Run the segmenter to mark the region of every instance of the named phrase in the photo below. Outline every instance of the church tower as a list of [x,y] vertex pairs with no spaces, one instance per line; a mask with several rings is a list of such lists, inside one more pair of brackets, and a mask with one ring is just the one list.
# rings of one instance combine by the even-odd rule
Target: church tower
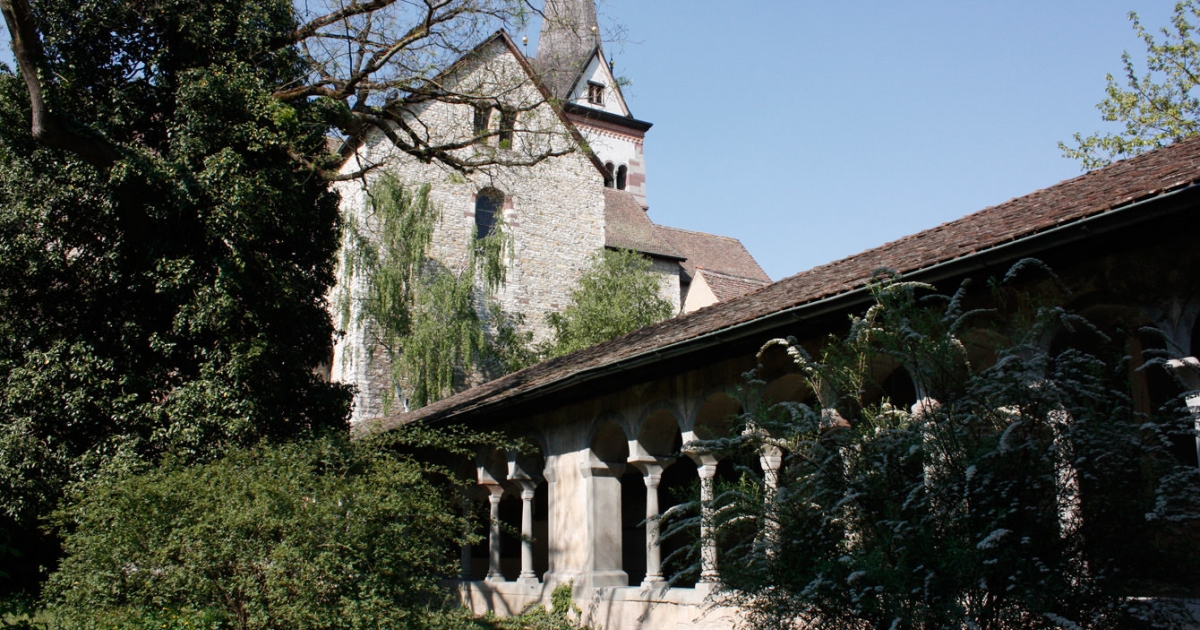
[[550,90],[552,97],[561,99],[565,97],[594,51],[601,47],[596,8],[593,0],[546,0],[543,11],[544,17],[540,32],[535,66],[541,74],[542,81]]
[[644,137],[651,124],[634,118],[625,102],[619,84],[603,51],[594,0],[546,0],[536,56],[533,62],[541,80],[554,98],[561,100],[564,112],[586,138],[589,146],[606,166],[606,187],[628,191],[642,208],[648,208],[646,197],[646,173],[643,150]]

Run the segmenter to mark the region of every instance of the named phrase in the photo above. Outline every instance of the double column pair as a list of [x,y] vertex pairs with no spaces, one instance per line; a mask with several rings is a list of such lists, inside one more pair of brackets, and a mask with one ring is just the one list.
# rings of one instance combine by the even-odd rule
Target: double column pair
[[[521,570],[517,580],[518,584],[535,585],[539,583],[534,567],[533,534],[533,502],[538,481],[519,467],[513,459],[509,460],[507,480],[519,487],[522,504],[521,535]],[[500,505],[505,489],[500,480],[495,479],[483,465],[478,470],[478,483],[487,490],[490,509],[488,543],[489,555],[488,572],[485,577],[485,582],[506,582],[501,569],[500,540],[501,535],[500,520]],[[470,548],[465,546],[462,559],[462,575],[464,580],[470,579]]]
[[[664,469],[674,463],[672,459],[655,458],[651,460],[631,460],[631,464],[641,470],[647,490],[646,499],[646,576],[641,586],[646,588],[664,585],[666,581],[662,571],[660,529],[657,524],[660,514],[658,491]],[[702,540],[700,584],[713,584],[719,581],[718,560],[716,541],[710,534],[712,526],[714,493],[714,480],[716,475],[718,460],[712,455],[689,455],[697,462],[697,471],[701,484],[701,528],[700,535]],[[768,508],[767,536],[773,540],[777,522],[774,516],[773,506],[778,483],[778,472],[782,462],[782,453],[773,447],[763,451],[760,457],[766,488],[766,499],[769,503]]]

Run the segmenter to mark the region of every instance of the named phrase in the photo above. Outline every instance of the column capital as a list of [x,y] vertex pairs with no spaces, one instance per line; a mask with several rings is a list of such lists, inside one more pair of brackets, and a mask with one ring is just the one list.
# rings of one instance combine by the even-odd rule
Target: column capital
[[662,474],[664,470],[675,462],[675,458],[641,455],[632,457],[627,462],[643,474],[647,487],[657,487]]
[[921,417],[930,414],[935,411],[940,407],[940,402],[933,398],[928,396],[920,397],[911,407],[910,412],[917,417]]
[[1196,390],[1200,390],[1200,361],[1195,357],[1185,357],[1181,358],[1171,359],[1164,363],[1173,376],[1189,389]]
[[783,455],[782,450],[777,447],[770,445],[764,445],[760,451],[760,463],[764,471],[778,471],[782,465]]
[[597,477],[609,477],[618,478],[623,474],[626,464],[619,462],[587,461],[583,461],[578,464],[578,468],[582,477],[586,478]]
[[698,467],[702,466],[711,465],[715,466],[719,461],[719,457],[711,452],[689,448],[689,442],[694,442],[696,439],[694,432],[688,432],[684,434],[684,445],[683,454],[694,462]]

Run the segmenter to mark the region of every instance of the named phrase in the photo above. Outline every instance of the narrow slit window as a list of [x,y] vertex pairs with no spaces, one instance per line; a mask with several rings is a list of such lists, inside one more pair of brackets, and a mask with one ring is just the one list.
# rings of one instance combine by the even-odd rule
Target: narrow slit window
[[614,174],[614,166],[612,162],[607,162],[605,165],[605,187],[609,188],[613,188],[615,179]]
[[626,165],[622,165],[617,169],[616,176],[616,188],[622,190],[626,190],[627,178],[627,172],[628,170]]
[[493,188],[485,188],[476,195],[475,210],[476,238],[486,238],[495,226],[497,217],[502,210],[505,198],[504,193]]
[[490,125],[492,109],[488,107],[477,106],[474,112],[473,131],[476,138],[483,143],[487,142],[486,138],[482,138],[490,129]]
[[516,120],[516,113],[502,110],[500,116],[499,135],[498,133],[499,143],[499,147],[503,149],[513,149],[514,132]]

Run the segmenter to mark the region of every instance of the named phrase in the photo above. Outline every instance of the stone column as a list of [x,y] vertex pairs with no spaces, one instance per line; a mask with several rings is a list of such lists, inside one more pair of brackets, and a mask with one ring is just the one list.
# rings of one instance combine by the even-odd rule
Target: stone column
[[486,485],[489,492],[490,512],[489,548],[489,570],[485,578],[485,582],[505,582],[501,569],[500,539],[501,535],[499,515],[500,502],[503,494],[503,487],[499,485]]
[[652,587],[664,583],[665,579],[662,573],[661,558],[661,548],[659,542],[659,525],[656,519],[660,516],[660,511],[658,497],[658,490],[661,479],[661,470],[656,473],[649,473],[644,475],[644,482],[647,489],[646,500],[646,543],[647,547],[646,562],[646,573],[642,587]]
[[546,461],[546,467],[542,472],[548,505],[546,537],[547,549],[547,570],[543,577],[543,583],[549,583],[556,569],[557,554],[550,553],[549,549],[553,548],[556,541],[555,535],[557,505],[555,496],[556,492],[557,472],[555,467],[558,462],[558,457],[549,457]]
[[646,575],[641,585],[644,589],[664,586],[666,581],[662,573],[662,563],[660,541],[660,528],[657,520],[660,515],[660,508],[658,498],[658,491],[663,470],[672,463],[673,459],[650,456],[630,457],[630,463],[643,474],[643,480],[647,489],[646,500]]
[[535,483],[531,480],[517,480],[521,488],[522,510],[521,533],[521,570],[517,582],[524,585],[538,585],[538,580],[534,569],[533,534],[533,501],[535,494]]
[[701,529],[700,533],[702,541],[701,556],[701,570],[699,582],[703,584],[713,584],[719,581],[719,575],[717,567],[717,551],[716,542],[711,533],[711,522],[713,515],[712,503],[714,498],[714,479],[717,469],[716,461],[705,463],[698,467],[698,472],[701,484]]
[[1047,418],[1051,424],[1054,434],[1052,445],[1053,451],[1053,463],[1055,471],[1056,499],[1056,506],[1060,528],[1060,536],[1065,538],[1076,533],[1083,522],[1078,471],[1073,463],[1074,458],[1072,445],[1068,437],[1072,420],[1070,415],[1064,408],[1048,411]]
[[763,471],[764,481],[765,521],[763,525],[763,536],[767,546],[767,554],[773,555],[778,542],[778,536],[779,526],[776,499],[778,489],[779,475],[783,457],[780,449],[773,446],[764,446],[760,453],[760,464]]

